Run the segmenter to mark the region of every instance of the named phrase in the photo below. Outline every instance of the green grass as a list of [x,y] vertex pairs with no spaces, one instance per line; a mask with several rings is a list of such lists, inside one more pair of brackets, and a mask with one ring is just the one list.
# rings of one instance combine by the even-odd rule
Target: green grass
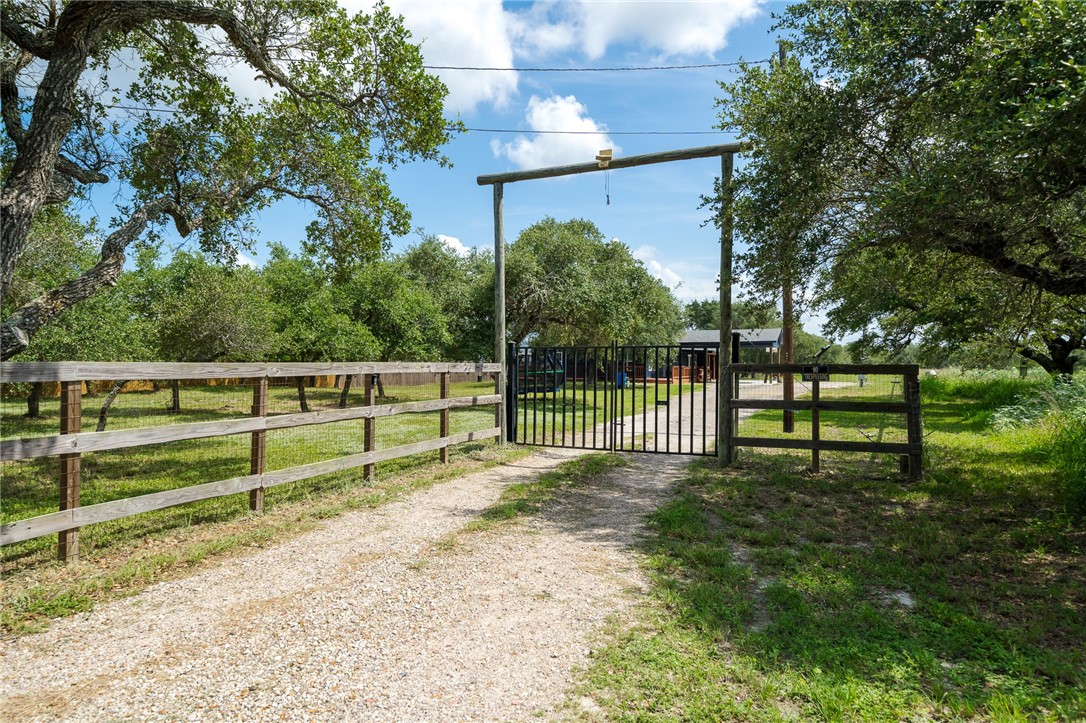
[[597,480],[614,469],[628,464],[623,458],[611,455],[594,454],[580,457],[564,462],[553,471],[547,472],[530,482],[513,484],[504,488],[498,501],[489,507],[476,519],[466,525],[462,531],[471,532],[487,530],[522,517],[537,514],[546,503],[554,499],[561,491]]
[[[821,411],[819,415],[820,438],[833,440],[902,443],[907,441],[906,414],[875,412],[845,412]],[[860,388],[854,375],[833,375],[830,381],[850,383],[845,387],[820,388],[820,400],[882,402],[902,402],[904,398],[900,377],[887,377],[871,375],[867,384]],[[783,411],[766,409],[740,420],[738,428],[739,436],[807,439],[811,438],[812,416],[810,411],[798,411],[794,413],[795,427],[794,433],[784,433],[782,429]],[[796,380],[795,399],[806,400],[811,398],[810,383]],[[741,386],[740,391],[741,397],[746,388]]]
[[693,465],[676,499],[655,513],[647,563],[654,581],[652,598],[632,622],[616,623],[604,648],[594,656],[581,690],[615,720],[789,720],[874,721],[897,720],[1083,720],[1086,714],[1086,529],[1069,514],[1059,495],[1056,470],[1043,454],[1043,431],[1032,428],[995,432],[985,421],[993,410],[1022,391],[1014,381],[989,391],[974,385],[969,396],[945,383],[925,386],[927,476],[916,484],[903,480],[890,460],[840,455],[823,475],[806,473],[806,455],[744,452],[737,466],[723,472],[707,464]]

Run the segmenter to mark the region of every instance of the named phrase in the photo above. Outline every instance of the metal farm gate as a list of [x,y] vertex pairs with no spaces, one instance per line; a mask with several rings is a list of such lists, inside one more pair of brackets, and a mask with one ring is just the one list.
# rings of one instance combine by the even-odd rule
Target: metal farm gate
[[506,424],[508,441],[520,444],[605,450],[712,456],[715,452],[717,346],[618,346],[604,346],[508,348]]

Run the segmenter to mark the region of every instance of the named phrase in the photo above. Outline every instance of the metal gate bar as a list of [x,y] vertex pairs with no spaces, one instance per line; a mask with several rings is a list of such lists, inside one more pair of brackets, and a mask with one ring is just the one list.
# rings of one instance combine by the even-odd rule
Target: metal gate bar
[[[510,399],[508,439],[520,444],[647,453],[711,455],[714,434],[710,434],[709,402],[716,395],[708,389],[715,376],[708,365],[709,346],[613,345],[605,346],[510,348],[507,390]],[[701,445],[696,444],[700,426]]]

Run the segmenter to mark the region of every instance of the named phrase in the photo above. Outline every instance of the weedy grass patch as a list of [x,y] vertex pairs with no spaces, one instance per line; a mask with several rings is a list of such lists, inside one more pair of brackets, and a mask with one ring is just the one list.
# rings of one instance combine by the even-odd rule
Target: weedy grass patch
[[491,529],[500,524],[538,513],[546,503],[554,499],[561,491],[599,479],[611,470],[628,464],[621,456],[594,454],[578,457],[562,463],[555,470],[541,474],[533,481],[509,485],[504,488],[498,501],[483,511],[479,518],[465,525],[463,532],[475,532]]
[[744,452],[736,466],[722,471],[705,462],[692,465],[674,500],[655,513],[647,560],[654,581],[652,598],[629,627],[617,628],[586,671],[580,693],[618,720],[787,720],[874,721],[897,720],[1083,720],[1086,716],[1086,529],[1072,513],[1060,491],[1060,470],[1045,452],[1048,434],[1032,425],[998,431],[989,422],[996,409],[1016,400],[1024,389],[1013,380],[988,390],[977,384],[969,397],[942,380],[925,400],[927,472],[922,482],[910,483],[897,473],[892,460],[836,455],[817,476],[803,470],[808,458],[801,454]]

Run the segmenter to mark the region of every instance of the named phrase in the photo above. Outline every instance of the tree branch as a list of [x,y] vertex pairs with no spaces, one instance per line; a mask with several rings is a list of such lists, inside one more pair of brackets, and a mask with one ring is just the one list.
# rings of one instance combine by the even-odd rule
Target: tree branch
[[36,57],[46,60],[51,59],[53,48],[52,38],[53,34],[52,29],[47,29],[37,34],[32,33],[12,17],[10,12],[0,13],[0,30],[4,36],[20,48]]
[[127,247],[141,235],[148,224],[165,214],[173,217],[180,230],[182,225],[191,231],[192,227],[185,221],[183,211],[170,199],[160,199],[146,204],[135,211],[126,223],[109,235],[103,244],[98,263],[78,277],[47,292],[16,310],[0,327],[0,360],[6,360],[25,349],[35,334],[48,322],[75,304],[89,297],[103,287],[116,285],[123,266]]

